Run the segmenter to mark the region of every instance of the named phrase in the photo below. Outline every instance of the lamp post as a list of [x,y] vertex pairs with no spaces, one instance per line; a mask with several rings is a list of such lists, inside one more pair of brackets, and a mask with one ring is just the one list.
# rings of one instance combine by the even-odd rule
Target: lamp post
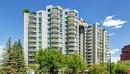
[[111,52],[110,55],[110,74],[112,74],[111,69]]

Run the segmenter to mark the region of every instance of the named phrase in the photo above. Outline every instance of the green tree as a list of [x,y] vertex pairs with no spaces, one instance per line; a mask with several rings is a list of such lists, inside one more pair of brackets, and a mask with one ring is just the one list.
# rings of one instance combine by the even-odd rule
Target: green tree
[[130,61],[129,60],[127,61],[121,61],[117,62],[114,68],[114,70],[115,74],[120,73],[127,74],[127,72],[130,67]]
[[39,65],[37,64],[29,64],[28,69],[28,71],[33,70],[34,70],[35,74],[38,74],[39,69],[38,71],[39,67]]
[[87,65],[83,59],[77,54],[72,54],[74,55],[66,55],[66,59],[65,63],[66,65],[66,69],[69,74],[78,74],[78,72],[85,72],[83,71],[87,70]]
[[[111,74],[114,74],[114,70],[115,64],[113,61],[111,64]],[[104,64],[109,72],[110,74],[110,63],[106,63]]]
[[89,68],[89,74],[108,74],[108,72],[107,67],[103,64],[97,64],[93,65],[93,66]]
[[27,9],[27,8],[23,10],[23,13],[29,13],[30,12],[29,9]]
[[64,54],[63,56],[62,52],[55,48],[48,48],[46,49],[40,49],[36,52],[35,57],[36,63],[39,64],[39,70],[42,71],[45,67],[48,71],[49,69],[50,74],[55,74],[58,72],[55,72],[64,67]]
[[16,42],[12,45],[11,43],[11,39],[9,39],[7,43],[7,46],[5,50],[6,50],[5,54],[3,55],[5,56],[3,60],[3,66],[2,70],[4,71],[4,74],[21,74],[25,73],[26,69],[25,62],[24,64],[23,52],[23,48],[22,48],[20,40]]

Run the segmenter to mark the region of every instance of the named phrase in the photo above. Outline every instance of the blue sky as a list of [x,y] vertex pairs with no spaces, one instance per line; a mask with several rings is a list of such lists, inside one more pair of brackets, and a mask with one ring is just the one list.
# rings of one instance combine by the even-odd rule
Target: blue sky
[[130,32],[129,34],[130,26],[129,24],[130,20],[130,8],[129,3],[130,5],[130,0],[0,0],[0,47],[2,47],[5,43],[7,41],[8,37],[10,37],[14,40],[16,40],[19,38],[23,41],[23,9],[26,8],[30,9],[30,11],[36,11],[34,10],[44,9],[46,5],[60,5],[65,7],[66,8],[75,9],[79,11],[79,15],[90,24],[92,24],[95,22],[99,22],[103,28],[107,29],[110,34],[110,46],[113,56],[112,55],[112,60],[114,61],[119,59],[120,49],[125,45],[130,44]]

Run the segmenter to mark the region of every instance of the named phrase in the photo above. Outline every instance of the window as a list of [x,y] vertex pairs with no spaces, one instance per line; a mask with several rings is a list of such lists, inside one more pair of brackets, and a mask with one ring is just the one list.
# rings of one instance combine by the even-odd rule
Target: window
[[65,15],[69,14],[67,13],[69,12],[65,12]]
[[42,18],[39,18],[39,21],[42,21]]
[[48,31],[51,31],[50,27],[49,29],[48,27]]
[[50,20],[52,19],[48,19],[48,22],[52,21]]
[[48,14],[48,17],[52,16],[50,15],[52,14]]
[[52,9],[48,9],[48,12],[52,11],[50,10]]
[[39,13],[39,16],[42,16],[42,13]]

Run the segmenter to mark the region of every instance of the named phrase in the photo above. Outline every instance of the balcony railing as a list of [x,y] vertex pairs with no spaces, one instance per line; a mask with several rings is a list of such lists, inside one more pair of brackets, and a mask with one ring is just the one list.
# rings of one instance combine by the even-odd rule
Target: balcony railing
[[60,46],[56,43],[52,43],[51,46],[53,47],[57,47]]
[[58,39],[51,39],[52,42],[58,42]]
[[75,46],[75,44],[74,43],[69,43],[68,46],[70,46],[71,49],[71,46]]
[[51,38],[58,38],[58,34],[51,34]]
[[59,25],[57,24],[51,24],[51,28],[59,28]]
[[68,26],[76,26],[76,22],[74,21],[68,21]]
[[57,9],[53,9],[51,12],[55,14],[59,13],[58,12]]
[[59,18],[58,14],[51,14],[51,18]]
[[36,28],[36,25],[32,24],[29,24],[28,27],[31,27],[29,28],[34,27]]
[[29,32],[36,32],[36,30],[30,29],[29,28]]
[[36,23],[36,20],[29,20],[29,22],[34,23]]
[[75,37],[75,34],[68,34],[69,39],[71,37]]
[[70,39],[69,37],[68,42],[75,42],[75,39]]
[[71,17],[75,17],[75,13],[69,13],[68,16]]
[[50,21],[52,22],[50,23],[55,24],[59,24],[59,21],[54,19]]
[[51,32],[54,33],[58,33],[58,29],[53,29],[55,28],[51,29]]
[[29,44],[30,48],[32,45],[32,47],[36,47],[36,44]]
[[32,39],[27,40],[30,42],[36,42],[36,40]]
[[76,20],[76,18],[74,18],[70,17],[69,19],[68,17],[68,21],[72,21],[75,22]]

